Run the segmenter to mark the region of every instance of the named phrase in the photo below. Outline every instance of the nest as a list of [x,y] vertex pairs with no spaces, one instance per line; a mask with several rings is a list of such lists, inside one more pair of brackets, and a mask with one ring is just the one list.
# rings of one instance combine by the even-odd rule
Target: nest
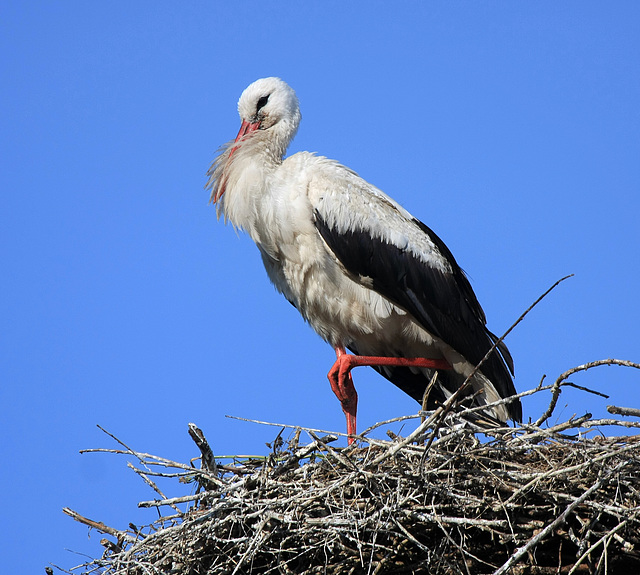
[[[551,426],[547,425],[563,387],[576,386],[566,380],[573,373],[607,363],[640,368],[640,365],[613,359],[580,366],[564,374],[554,383],[518,395],[551,392],[550,406],[536,422],[486,431],[468,422],[472,409],[455,412],[453,403],[417,416],[423,419],[407,438],[390,434],[389,440],[373,439],[368,429],[351,447],[339,448],[331,445],[339,434],[324,434],[318,430],[294,428],[286,442],[281,431],[265,456],[236,459],[226,466],[216,461],[201,431],[191,423],[189,432],[201,451],[200,468],[128,449],[98,450],[134,456],[140,464],[134,469],[159,495],[138,505],[165,511],[152,525],[117,530],[66,509],[75,519],[111,536],[103,540],[104,556],[74,568],[70,572],[114,574],[203,574],[268,573],[366,574],[397,573],[462,574],[640,573],[640,435],[615,436],[591,433],[594,429],[639,428],[640,421],[621,417],[640,416],[640,410],[609,406],[612,418],[594,419],[588,414]],[[191,494],[169,498],[155,485],[154,476],[172,477],[190,485]]]

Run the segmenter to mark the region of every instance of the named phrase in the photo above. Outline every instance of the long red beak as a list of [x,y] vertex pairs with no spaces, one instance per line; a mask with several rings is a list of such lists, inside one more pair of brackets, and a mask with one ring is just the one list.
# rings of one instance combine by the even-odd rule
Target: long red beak
[[[256,130],[260,127],[260,121],[252,123],[246,120],[243,120],[240,129],[236,138],[234,142],[237,142],[246,135]],[[238,147],[234,147],[230,155],[231,156]]]
[[[247,135],[256,130],[260,127],[260,121],[254,122],[252,123],[246,120],[243,120],[239,131],[234,141],[237,142]],[[224,193],[226,189],[226,180],[223,180],[220,185],[216,194],[213,200],[213,204],[217,203]],[[238,148],[238,146],[234,146],[231,151],[227,160],[227,165],[234,153]],[[223,172],[223,178],[224,176],[224,170]]]

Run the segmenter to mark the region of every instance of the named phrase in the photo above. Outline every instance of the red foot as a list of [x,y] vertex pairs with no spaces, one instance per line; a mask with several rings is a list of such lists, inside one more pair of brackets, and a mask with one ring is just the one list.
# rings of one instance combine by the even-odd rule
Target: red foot
[[[356,434],[357,393],[354,386],[350,371],[354,366],[350,365],[349,358],[356,357],[347,354],[345,348],[335,348],[337,359],[328,373],[328,377],[333,391],[341,403],[344,414],[345,413],[347,424],[347,432],[350,436]],[[348,441],[349,446],[353,442],[353,438],[349,436]]]
[[452,369],[447,361],[440,359],[383,357],[371,356],[359,356],[347,354],[345,348],[335,348],[337,359],[327,375],[333,391],[341,403],[347,422],[348,444],[353,443],[356,432],[357,395],[350,372],[354,367],[363,366],[386,366],[415,367],[437,369]]

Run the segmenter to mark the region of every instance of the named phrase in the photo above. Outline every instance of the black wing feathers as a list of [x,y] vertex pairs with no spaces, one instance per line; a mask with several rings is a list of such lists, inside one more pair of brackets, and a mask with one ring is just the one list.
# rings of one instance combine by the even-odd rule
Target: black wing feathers
[[[370,278],[373,289],[408,312],[428,331],[441,339],[475,365],[481,361],[496,339],[485,327],[485,315],[464,273],[445,244],[433,231],[415,218],[412,223],[425,233],[451,267],[451,273],[444,272],[426,263],[415,254],[369,234],[364,230],[351,230],[341,233],[328,225],[316,210],[316,227],[328,246],[355,280],[363,283],[361,278]],[[509,371],[513,372],[512,359],[502,343],[498,348],[502,354],[493,352],[480,369],[492,382],[502,397],[512,395],[515,391]],[[410,396],[415,396],[418,391],[411,392],[407,390]]]

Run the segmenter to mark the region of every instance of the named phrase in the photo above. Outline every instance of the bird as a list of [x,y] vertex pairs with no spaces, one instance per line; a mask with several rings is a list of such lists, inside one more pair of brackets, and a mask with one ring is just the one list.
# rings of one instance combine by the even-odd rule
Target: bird
[[498,403],[481,411],[496,424],[522,420],[522,408],[518,397],[506,402],[499,401],[517,394],[513,382],[513,361],[505,344],[486,328],[486,316],[463,270],[439,236],[390,197],[339,162],[304,150],[285,158],[286,150],[297,132],[302,117],[296,92],[281,78],[269,77],[252,82],[241,94],[238,104],[241,126],[236,138],[221,146],[207,173],[207,186],[218,217],[249,234],[257,246],[270,281],[299,312],[307,323],[335,350],[336,359],[327,376],[345,414],[349,446],[357,433],[357,394],[350,369],[367,364],[428,409],[435,409],[460,389],[468,378],[466,398],[472,407]]

